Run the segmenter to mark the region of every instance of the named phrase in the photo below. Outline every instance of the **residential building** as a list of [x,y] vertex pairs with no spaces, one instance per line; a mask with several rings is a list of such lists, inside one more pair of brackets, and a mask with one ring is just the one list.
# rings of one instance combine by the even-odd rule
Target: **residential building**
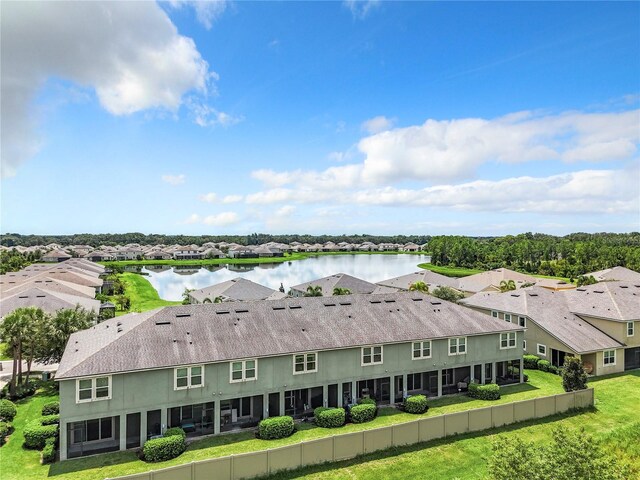
[[521,383],[523,327],[498,320],[466,308],[417,293],[398,293],[382,295],[354,295],[338,298],[290,298],[274,301],[176,306],[111,319],[71,336],[56,376],[60,389],[60,459],[137,447],[171,427],[180,426],[192,437],[255,426],[264,417],[286,414],[299,418],[312,413],[314,407],[348,405],[365,396],[373,397],[382,405],[401,401],[406,394],[422,392],[433,397],[467,390],[469,382]]
[[287,295],[281,292],[256,283],[241,277],[224,282],[200,289],[189,292],[189,299],[191,304],[210,303],[216,303],[216,299],[223,302],[236,301],[267,300],[282,299]]
[[308,287],[320,287],[322,290],[322,296],[328,297],[333,295],[334,288],[340,288],[347,289],[353,294],[369,294],[390,293],[395,292],[399,289],[375,284],[347,274],[339,273],[307,282],[291,287],[290,294],[295,297],[302,297],[306,295]]
[[429,286],[430,291],[441,286],[446,286],[458,290],[458,279],[438,274],[429,270],[428,269],[377,282],[378,285],[390,287],[405,291],[409,289],[412,284],[419,282],[423,282]]

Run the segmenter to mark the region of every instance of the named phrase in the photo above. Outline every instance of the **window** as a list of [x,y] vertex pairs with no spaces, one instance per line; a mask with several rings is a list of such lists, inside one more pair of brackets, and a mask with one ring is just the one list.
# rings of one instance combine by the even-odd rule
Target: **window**
[[519,326],[526,328],[526,318],[522,316],[519,316],[518,318],[518,322]]
[[627,322],[627,336],[630,337],[634,336],[634,323],[632,320],[631,322]]
[[547,354],[547,350],[546,345],[541,344],[537,344],[537,352],[539,355],[546,356]]
[[204,366],[190,366],[186,367],[174,368],[174,390],[193,388],[198,388],[203,386],[203,374]]
[[466,354],[466,337],[458,337],[454,338],[449,338],[449,355],[459,355]]
[[431,341],[423,341],[421,342],[413,342],[412,350],[413,349],[412,357],[414,360],[421,359],[431,358]]
[[511,314],[509,314],[505,313],[504,316],[504,320],[508,322],[511,322]]
[[616,351],[614,350],[607,350],[609,351],[604,351],[604,360],[603,362],[605,366],[614,366],[616,363]]
[[526,351],[527,349],[527,345],[526,340],[523,340],[523,350]]
[[516,333],[514,332],[509,332],[507,333],[501,333],[500,336],[500,349],[504,349],[515,348],[516,346]]
[[362,347],[362,366],[379,364],[383,363],[383,346],[370,346],[368,347]]
[[407,391],[411,391],[418,390],[422,389],[422,375],[421,373],[417,373],[415,374],[408,374],[407,377]]
[[257,362],[256,358],[251,360],[248,360],[233,362],[230,363],[230,382],[252,381],[257,379]]
[[293,374],[297,374],[310,373],[317,372],[317,353],[308,353],[304,354],[297,354],[293,356],[293,363],[294,365]]
[[85,442],[90,442],[111,439],[113,438],[113,417],[106,417],[99,419],[94,419],[70,423],[70,430],[71,436],[70,440],[72,444],[77,444]]
[[111,399],[111,376],[105,376],[101,377],[97,377],[85,379],[78,379],[76,382],[76,403]]
[[498,318],[498,312],[496,311],[491,311],[491,313],[492,317],[497,318]]

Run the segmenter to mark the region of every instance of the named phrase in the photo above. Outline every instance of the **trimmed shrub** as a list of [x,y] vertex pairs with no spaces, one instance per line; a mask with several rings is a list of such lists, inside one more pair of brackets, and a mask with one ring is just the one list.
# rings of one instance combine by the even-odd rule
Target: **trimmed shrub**
[[13,432],[13,428],[12,424],[8,422],[0,421],[0,448],[3,444],[4,445],[6,437],[8,436]]
[[149,440],[144,443],[143,450],[144,459],[149,462],[156,462],[169,460],[177,457],[186,450],[186,444],[184,438],[178,434],[155,439]]
[[295,427],[293,418],[289,416],[280,416],[276,417],[272,417],[262,420],[259,424],[259,435],[261,439],[267,440],[285,438],[293,434]]
[[44,416],[50,415],[59,414],[59,406],[60,406],[59,402],[50,402],[44,405],[43,405],[41,413]]
[[538,363],[538,369],[542,371],[548,372],[551,365],[549,361],[545,360],[540,360]]
[[186,438],[186,434],[184,430],[182,428],[178,427],[173,427],[166,430],[163,435],[165,437],[176,436],[180,436],[184,439]]
[[16,393],[12,397],[9,393],[9,384],[5,385],[2,390],[0,397],[15,400],[21,399],[32,395],[36,392],[38,384],[35,381],[33,382],[30,381],[28,384],[24,384],[20,386],[16,386]]
[[45,426],[50,425],[59,424],[59,414],[55,414],[53,415],[49,415],[41,417],[40,420],[41,425]]
[[587,388],[587,374],[584,369],[582,361],[574,357],[567,356],[565,359],[561,374],[563,387],[566,392],[581,390]]
[[559,368],[553,365],[549,365],[548,370],[546,370],[550,373],[556,374],[557,375],[561,374]]
[[500,397],[500,389],[499,385],[491,383],[489,384],[483,385],[475,383],[471,383],[469,386],[468,395],[473,398],[484,400],[498,400]]
[[346,416],[344,408],[331,408],[319,407],[314,410],[315,423],[320,427],[325,428],[337,428],[343,426],[346,420]]
[[364,423],[372,420],[375,418],[377,409],[375,404],[366,403],[353,406],[350,410],[351,419],[353,423]]
[[427,411],[428,407],[427,403],[427,399],[425,395],[419,394],[421,395],[414,395],[407,398],[404,402],[404,410],[408,413],[417,414],[421,414]]
[[37,419],[27,423],[24,429],[24,446],[28,448],[40,450],[44,447],[47,439],[52,437],[56,437],[58,433],[58,424],[46,425],[41,425],[41,419]]
[[17,413],[17,409],[14,403],[8,400],[4,399],[0,401],[0,418],[8,422],[12,421]]
[[531,369],[538,369],[538,363],[541,359],[535,355],[531,355],[529,354],[523,356],[524,366],[524,368]]
[[360,398],[358,399],[357,400],[357,404],[362,405],[377,405],[375,399],[371,398]]
[[46,439],[44,447],[41,454],[41,464],[47,464],[55,462],[56,450],[56,439],[53,437]]

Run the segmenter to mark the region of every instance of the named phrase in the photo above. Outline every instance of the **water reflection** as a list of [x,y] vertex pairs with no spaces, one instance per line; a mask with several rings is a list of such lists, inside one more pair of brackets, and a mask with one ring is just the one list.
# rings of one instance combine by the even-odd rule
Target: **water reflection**
[[181,300],[185,288],[199,289],[240,276],[277,290],[282,282],[286,292],[292,286],[337,273],[346,273],[374,283],[383,280],[417,271],[417,264],[430,261],[427,255],[399,255],[347,255],[321,256],[277,264],[256,264],[197,266],[177,266],[173,267],[162,265],[144,267],[141,271],[158,291],[161,298],[168,300]]

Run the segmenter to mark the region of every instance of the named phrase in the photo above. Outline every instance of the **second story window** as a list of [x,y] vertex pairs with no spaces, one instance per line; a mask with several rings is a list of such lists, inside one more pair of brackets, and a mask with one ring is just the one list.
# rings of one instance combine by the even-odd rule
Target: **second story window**
[[519,316],[518,319],[518,323],[520,327],[522,327],[526,328],[526,318],[522,316]]
[[419,342],[413,342],[413,349],[412,347],[413,352],[412,357],[414,360],[421,359],[431,358],[431,341],[423,341]]
[[294,365],[293,374],[297,374],[310,373],[317,372],[317,353],[313,353],[299,354],[293,355],[293,361]]
[[76,403],[80,403],[94,401],[111,399],[111,376],[101,376],[103,377],[98,377],[83,379],[78,379],[76,382]]
[[459,355],[466,354],[467,350],[466,345],[466,337],[456,337],[449,339],[449,355]]
[[257,360],[253,359],[251,360],[247,360],[232,362],[230,364],[230,382],[234,382],[251,381],[257,379]]
[[195,366],[179,367],[174,369],[174,389],[177,390],[202,387],[204,383],[203,376],[204,367],[200,365],[201,366]]
[[515,348],[516,346],[516,333],[514,332],[509,332],[507,333],[501,333],[500,338],[500,349],[504,349]]
[[511,322],[511,314],[509,314],[505,313],[504,316],[504,320],[508,322]]
[[627,322],[627,336],[630,337],[634,336],[634,323],[632,320],[631,322]]
[[362,347],[362,366],[379,364],[383,363],[383,346],[369,346],[367,347]]

